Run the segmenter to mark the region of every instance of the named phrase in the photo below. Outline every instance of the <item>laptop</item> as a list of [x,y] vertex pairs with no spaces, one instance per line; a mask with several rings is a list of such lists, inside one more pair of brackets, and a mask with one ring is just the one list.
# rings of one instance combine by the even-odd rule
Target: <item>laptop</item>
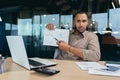
[[27,55],[23,40],[22,36],[6,36],[7,41],[11,55],[13,62],[14,62],[20,65],[29,70],[33,70],[41,68],[49,67],[57,65],[57,63],[49,60],[47,59],[43,59],[36,57],[32,58],[28,58]]

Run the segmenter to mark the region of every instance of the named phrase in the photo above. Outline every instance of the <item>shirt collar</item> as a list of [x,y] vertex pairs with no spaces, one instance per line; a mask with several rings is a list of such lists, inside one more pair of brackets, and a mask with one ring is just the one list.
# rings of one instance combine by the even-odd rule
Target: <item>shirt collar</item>
[[73,29],[72,34],[82,36],[84,37],[87,31],[86,30],[82,33],[76,34],[75,33]]
[[84,37],[87,31],[86,30],[82,33],[82,34]]

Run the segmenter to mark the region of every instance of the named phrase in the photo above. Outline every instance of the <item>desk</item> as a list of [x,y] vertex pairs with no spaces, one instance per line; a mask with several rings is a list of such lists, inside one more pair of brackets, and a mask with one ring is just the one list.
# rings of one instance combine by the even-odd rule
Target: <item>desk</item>
[[[12,62],[11,58],[8,58],[7,61],[7,71],[5,73],[1,74],[0,75],[0,80],[120,80],[120,77],[105,76],[95,75],[88,75],[88,72],[86,71],[81,70],[75,63],[75,61],[59,60],[52,60],[58,63],[58,65],[53,67],[50,67],[61,71],[60,72],[60,73],[50,76],[51,75],[47,75],[40,73],[39,73],[32,71],[27,70],[24,68]],[[102,63],[104,62],[99,62]]]

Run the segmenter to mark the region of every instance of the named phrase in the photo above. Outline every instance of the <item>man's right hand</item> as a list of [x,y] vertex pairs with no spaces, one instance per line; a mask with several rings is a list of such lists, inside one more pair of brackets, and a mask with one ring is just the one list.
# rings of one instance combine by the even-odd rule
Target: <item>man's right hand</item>
[[46,28],[50,30],[54,30],[54,25],[50,23],[48,24],[47,24]]

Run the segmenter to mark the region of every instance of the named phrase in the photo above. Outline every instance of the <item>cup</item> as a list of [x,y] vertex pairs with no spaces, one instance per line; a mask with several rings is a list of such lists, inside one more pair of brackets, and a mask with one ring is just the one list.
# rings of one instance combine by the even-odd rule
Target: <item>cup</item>
[[5,71],[6,73],[6,60],[3,56],[0,60],[0,74],[4,73]]

